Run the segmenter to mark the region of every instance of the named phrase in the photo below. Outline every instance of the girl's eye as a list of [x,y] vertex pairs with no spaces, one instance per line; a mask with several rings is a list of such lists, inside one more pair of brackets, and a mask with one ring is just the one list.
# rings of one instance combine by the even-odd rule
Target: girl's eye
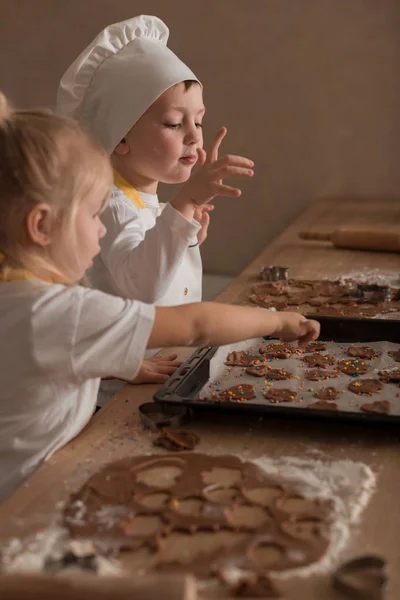
[[202,123],[195,123],[195,126],[198,128],[202,129],[203,127]]
[[168,123],[164,123],[164,127],[165,126],[168,128],[172,129],[176,129],[180,127],[181,125],[180,123],[176,124]]

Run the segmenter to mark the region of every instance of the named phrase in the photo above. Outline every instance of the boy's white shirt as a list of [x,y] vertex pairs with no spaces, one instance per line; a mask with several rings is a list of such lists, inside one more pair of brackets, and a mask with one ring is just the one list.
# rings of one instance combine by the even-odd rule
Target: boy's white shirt
[[[93,267],[85,274],[89,285],[104,292],[128,298],[132,298],[160,306],[168,306],[200,301],[202,292],[202,262],[197,237],[201,225],[196,221],[190,222],[169,204],[160,204],[157,195],[138,192],[147,208],[139,208],[118,188],[114,186],[110,203],[101,217],[108,231],[101,241],[101,253],[95,258]],[[98,396],[98,406],[103,406],[126,384],[118,379],[102,380]],[[154,356],[158,350],[146,351],[145,359]]]
[[154,320],[154,307],[130,300],[109,296],[101,292],[78,286],[48,285],[37,280],[0,283],[0,356],[1,372],[0,403],[0,500],[5,498],[36,468],[80,432],[90,419],[95,409],[100,378],[109,375],[127,379],[134,378],[140,367]]
[[131,200],[118,188],[114,187],[110,203],[101,217],[108,231],[101,241],[101,252],[95,259],[93,267],[86,274],[92,287],[108,293],[138,300],[158,306],[168,306],[200,301],[202,289],[202,266],[200,252],[196,237],[201,225],[194,219],[191,223],[169,204],[159,204],[157,196],[139,192],[147,208],[137,208]]

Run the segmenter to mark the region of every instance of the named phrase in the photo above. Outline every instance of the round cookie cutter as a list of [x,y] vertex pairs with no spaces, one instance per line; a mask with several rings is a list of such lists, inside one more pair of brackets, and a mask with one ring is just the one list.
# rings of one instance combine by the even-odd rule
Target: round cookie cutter
[[166,407],[155,402],[153,403],[146,403],[139,406],[139,413],[140,419],[144,427],[149,429],[152,431],[159,431],[165,427],[176,428],[188,423],[190,420],[190,412],[189,408],[173,405]]
[[386,561],[380,557],[373,555],[366,555],[349,561],[343,564],[337,569],[333,575],[333,587],[347,596],[351,598],[366,600],[384,600],[388,578],[386,570]]

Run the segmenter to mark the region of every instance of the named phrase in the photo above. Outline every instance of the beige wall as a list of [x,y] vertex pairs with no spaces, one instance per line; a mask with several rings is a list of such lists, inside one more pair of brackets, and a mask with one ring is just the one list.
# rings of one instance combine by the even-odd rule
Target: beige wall
[[204,0],[197,2],[185,0],[0,0],[0,85],[19,105],[52,104],[58,79],[67,66],[103,26],[139,13],[155,14],[164,19],[171,30],[170,45],[192,68],[204,83],[208,111],[205,132],[208,139],[218,126],[225,123],[230,131],[223,150],[247,155],[256,161],[256,177],[243,186],[243,198],[237,200],[219,199],[214,213],[208,241],[203,247],[204,266],[208,271],[235,274],[242,268],[313,199],[326,196],[357,195],[400,196],[400,2],[396,0]]

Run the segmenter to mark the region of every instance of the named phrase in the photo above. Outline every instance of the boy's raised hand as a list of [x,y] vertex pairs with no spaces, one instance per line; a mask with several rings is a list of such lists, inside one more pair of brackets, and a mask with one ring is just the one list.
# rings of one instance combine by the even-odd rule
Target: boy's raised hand
[[197,235],[198,243],[200,246],[204,242],[207,237],[208,233],[208,229],[210,221],[210,217],[209,213],[214,209],[214,205],[210,204],[205,204],[197,207],[194,211],[194,219],[200,223],[201,227]]
[[224,184],[223,180],[228,177],[239,176],[252,177],[254,173],[253,168],[254,162],[244,157],[233,155],[228,155],[218,158],[219,148],[227,132],[226,128],[222,127],[217,133],[212,143],[207,152],[202,149],[198,149],[198,160],[197,167],[194,171],[189,179],[182,187],[172,203],[177,209],[181,203],[191,204],[194,209],[200,205],[209,203],[215,196],[222,196],[239,197],[241,194],[241,190]]

